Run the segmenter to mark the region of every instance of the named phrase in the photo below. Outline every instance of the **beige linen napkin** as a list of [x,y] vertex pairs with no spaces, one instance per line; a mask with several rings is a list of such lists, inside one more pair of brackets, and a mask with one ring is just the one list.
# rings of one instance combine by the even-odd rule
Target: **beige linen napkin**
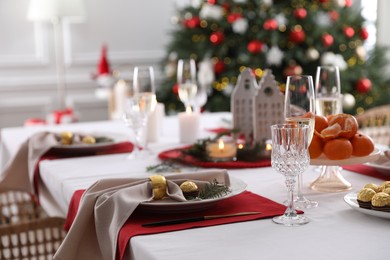
[[0,191],[17,190],[25,191],[30,193],[34,192],[33,182],[35,166],[39,159],[44,154],[53,146],[59,144],[54,133],[46,132],[41,132],[33,135],[24,142],[10,162],[8,162],[1,175],[0,186]]
[[[152,186],[149,178],[137,179],[125,178],[127,179],[106,179],[98,181],[85,191],[80,203],[79,209],[75,219],[66,237],[54,257],[57,260],[82,260],[87,259],[102,260],[115,259],[117,248],[117,240],[120,229],[128,219],[136,208],[142,202],[151,201],[153,197]],[[214,179],[230,187],[230,181],[226,170],[209,170],[190,173],[169,175],[165,176],[167,180],[167,194],[169,198],[181,202],[186,201],[179,187],[180,183],[186,180],[191,180],[198,184],[200,188]]]

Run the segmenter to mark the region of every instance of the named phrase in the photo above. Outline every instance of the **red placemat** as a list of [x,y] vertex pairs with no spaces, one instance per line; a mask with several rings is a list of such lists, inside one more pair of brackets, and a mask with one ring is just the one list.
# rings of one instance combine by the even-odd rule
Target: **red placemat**
[[378,171],[374,168],[366,165],[359,164],[357,165],[353,165],[343,166],[344,169],[357,173],[368,176],[378,178],[384,180],[390,180],[390,177],[383,174]]
[[[121,229],[118,236],[118,249],[117,258],[122,259],[130,239],[134,236],[183,230],[193,228],[212,226],[266,218],[282,215],[287,207],[271,200],[248,191],[239,194],[239,195],[220,201],[213,207],[203,211],[181,214],[151,214],[147,212],[138,210],[135,211]],[[190,217],[196,217],[208,215],[230,214],[240,212],[256,212],[261,212],[261,214],[232,217],[209,220],[194,222],[171,225],[150,227],[143,227],[142,224],[159,221]],[[65,225],[66,230],[69,229],[76,215],[80,199],[84,191],[80,190],[74,193],[69,207],[68,214]]]
[[38,198],[39,192],[38,185],[40,181],[39,170],[39,163],[44,160],[49,160],[71,158],[88,156],[103,155],[113,154],[120,153],[127,153],[133,151],[133,144],[129,142],[122,142],[109,145],[106,147],[100,147],[96,150],[90,149],[86,150],[80,149],[81,150],[75,149],[60,149],[52,148],[43,155],[38,161],[35,166],[34,175],[34,187],[36,198]]
[[172,160],[177,161],[182,163],[205,168],[221,168],[230,169],[251,168],[266,167],[271,166],[271,159],[265,159],[253,162],[239,161],[215,162],[206,161],[202,161],[190,155],[181,152],[189,147],[182,147],[161,152],[158,156],[161,160]]

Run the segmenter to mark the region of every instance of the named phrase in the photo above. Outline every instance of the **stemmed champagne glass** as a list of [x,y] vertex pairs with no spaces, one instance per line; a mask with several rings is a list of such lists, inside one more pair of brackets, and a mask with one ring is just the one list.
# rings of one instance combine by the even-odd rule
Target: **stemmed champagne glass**
[[[338,67],[330,66],[319,66],[317,68],[315,88],[316,90],[316,114],[321,115],[326,117],[335,114],[342,113],[342,94],[341,96],[340,76]],[[318,167],[321,172],[320,176],[315,181],[310,184],[311,189],[324,192],[336,192],[350,190],[351,185],[341,174],[339,165],[324,165]]]
[[[312,76],[306,75],[300,75],[296,76],[288,76],[287,79],[285,95],[284,112],[286,123],[300,125],[308,125],[309,127],[308,143],[310,144],[314,132],[315,114],[315,97]],[[298,173],[298,180],[297,195],[295,199],[295,206],[298,208],[310,208],[319,206],[317,202],[308,199],[303,195],[302,188],[303,184],[302,177],[302,173]]]
[[184,104],[186,111],[192,111],[191,106],[196,100],[196,97],[198,89],[196,79],[196,64],[194,59],[179,59],[177,67],[177,73],[178,93],[180,99]]
[[156,96],[155,91],[155,87],[154,72],[153,67],[149,66],[150,67],[135,67],[133,75],[133,95],[127,98],[125,102],[125,110],[123,117],[125,124],[133,130],[135,137],[134,152],[129,158],[138,158],[140,154],[142,146],[142,151],[146,151],[146,137],[144,146],[141,145],[142,141],[142,134],[145,127],[147,123],[148,115],[153,112],[157,104]]
[[294,190],[297,174],[298,176],[307,169],[310,160],[308,150],[308,143],[310,128],[308,125],[285,124],[271,125],[272,142],[271,164],[274,169],[285,176],[285,182],[288,192],[288,201],[287,208],[284,214],[273,218],[273,221],[278,224],[289,226],[296,226],[305,224],[309,222],[309,218],[302,215],[298,215],[294,206]]
[[316,101],[316,114],[321,115],[326,117],[332,114],[342,113],[342,107],[340,85],[340,78],[339,71],[338,67],[332,66],[318,66],[317,69],[315,85]]

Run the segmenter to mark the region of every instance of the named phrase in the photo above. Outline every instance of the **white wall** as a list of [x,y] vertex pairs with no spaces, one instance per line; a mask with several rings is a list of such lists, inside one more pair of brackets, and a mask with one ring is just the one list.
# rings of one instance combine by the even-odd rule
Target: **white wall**
[[[381,45],[386,46],[390,48],[390,33],[389,29],[390,21],[390,1],[386,0],[378,0],[378,8],[377,29],[377,43]],[[387,53],[388,58],[390,61],[390,50]],[[388,71],[390,74],[390,63],[388,66]]]
[[[101,48],[104,43],[108,45],[108,57],[112,67],[130,76],[133,65],[151,64],[158,68],[158,63],[165,53],[165,45],[168,41],[168,32],[172,25],[170,20],[174,11],[174,0],[84,0],[87,14],[86,22],[77,24],[65,24],[64,29],[64,58],[66,62],[66,78],[68,95],[76,104],[82,120],[96,120],[108,118],[106,101],[97,99],[94,94],[96,84],[91,78],[91,73],[96,72],[96,66],[100,56]],[[22,125],[26,118],[35,117],[43,117],[56,97],[56,77],[53,30],[51,24],[27,21],[26,17],[29,0],[0,0],[0,127]]]

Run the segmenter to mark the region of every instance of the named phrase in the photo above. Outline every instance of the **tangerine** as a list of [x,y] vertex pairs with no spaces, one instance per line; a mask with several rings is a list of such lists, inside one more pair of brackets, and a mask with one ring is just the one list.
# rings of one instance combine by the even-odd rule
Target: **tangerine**
[[319,133],[324,129],[328,127],[328,120],[325,116],[319,115],[315,115],[315,130]]
[[353,115],[347,114],[333,114],[335,115],[331,115],[328,117],[328,121],[329,127],[338,124],[341,126],[341,130],[336,137],[342,137],[348,139],[352,138],[357,132],[358,128],[358,123],[356,119]]
[[327,141],[338,137],[340,134],[342,130],[341,126],[337,123],[331,126],[328,126],[328,127],[322,130],[320,134],[324,141]]
[[357,156],[366,156],[370,154],[374,151],[375,148],[373,140],[368,136],[361,133],[356,133],[355,136],[350,139],[350,141],[353,147],[353,151],[352,155]]
[[309,150],[310,158],[313,159],[317,158],[322,154],[323,146],[324,145],[322,140],[319,136],[315,135],[313,135],[313,137],[309,147]]
[[349,158],[352,154],[353,150],[353,147],[351,143],[348,139],[344,138],[336,138],[338,139],[333,139],[325,143],[323,150],[323,152],[328,159],[333,160],[341,160]]

